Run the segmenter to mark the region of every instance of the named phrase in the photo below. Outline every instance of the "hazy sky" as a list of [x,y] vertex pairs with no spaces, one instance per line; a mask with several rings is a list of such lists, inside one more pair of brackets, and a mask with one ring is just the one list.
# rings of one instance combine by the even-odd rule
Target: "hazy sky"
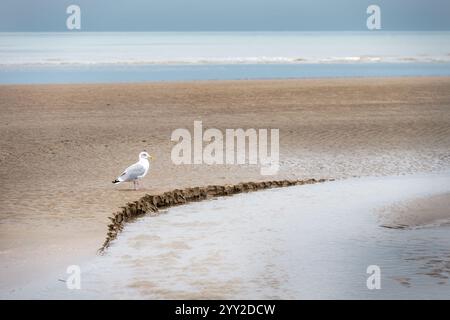
[[0,0],[0,31],[65,31],[66,9],[69,4],[78,4],[82,9],[82,31],[185,31],[281,30],[366,30],[366,7],[372,3],[381,6],[382,20],[382,29],[387,30],[450,30],[450,0],[267,0],[69,0]]

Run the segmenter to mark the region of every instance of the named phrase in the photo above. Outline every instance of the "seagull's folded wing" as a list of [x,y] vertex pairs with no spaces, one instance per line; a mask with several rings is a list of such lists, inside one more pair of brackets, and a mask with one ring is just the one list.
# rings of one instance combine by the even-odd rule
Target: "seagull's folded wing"
[[127,181],[136,179],[141,176],[145,173],[145,167],[138,163],[136,163],[126,169],[119,178],[120,181]]

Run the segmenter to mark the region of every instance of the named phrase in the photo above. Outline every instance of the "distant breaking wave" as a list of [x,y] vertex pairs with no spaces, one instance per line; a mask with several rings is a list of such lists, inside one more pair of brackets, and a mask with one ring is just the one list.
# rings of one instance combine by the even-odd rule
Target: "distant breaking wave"
[[133,65],[182,65],[279,64],[376,63],[450,63],[450,32],[395,32],[383,31],[381,32],[129,32],[31,33],[0,33],[0,67],[43,66],[52,66]]
[[39,66],[82,66],[135,65],[211,65],[250,64],[320,64],[351,63],[450,63],[450,54],[446,56],[414,56],[395,57],[365,56],[331,57],[319,58],[287,57],[254,57],[204,58],[205,57],[193,58],[155,59],[137,59],[129,58],[117,59],[99,58],[95,60],[54,59],[41,59],[37,60],[29,59],[20,61],[16,60],[4,60],[0,62],[0,67],[16,67]]

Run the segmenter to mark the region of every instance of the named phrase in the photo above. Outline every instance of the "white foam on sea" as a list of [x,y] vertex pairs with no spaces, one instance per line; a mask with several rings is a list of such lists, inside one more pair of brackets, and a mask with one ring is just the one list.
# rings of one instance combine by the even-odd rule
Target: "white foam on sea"
[[[74,298],[253,298],[257,299],[274,298],[298,299],[309,298],[395,298],[404,299],[427,298],[448,298],[450,291],[450,226],[446,224],[410,229],[389,229],[380,227],[376,210],[400,202],[450,192],[450,173],[433,174],[374,178],[358,178],[318,184],[268,190],[175,207],[156,217],[144,217],[128,225],[104,256],[100,256],[83,266],[83,290],[69,291],[61,284],[59,289],[48,290],[46,294]],[[368,290],[366,284],[368,265],[378,265],[381,269],[381,290]]]
[[450,62],[450,32],[383,32],[219,32],[126,32],[44,33],[0,33],[0,67],[60,66],[125,65],[135,65],[156,64],[160,65],[183,64],[275,64],[320,63],[366,63],[383,62],[387,63],[416,62],[422,63],[437,62]]

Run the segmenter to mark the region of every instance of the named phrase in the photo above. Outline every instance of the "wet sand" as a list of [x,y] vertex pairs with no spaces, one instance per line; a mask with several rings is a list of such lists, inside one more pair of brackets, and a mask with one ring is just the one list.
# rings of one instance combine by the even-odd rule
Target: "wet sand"
[[[450,172],[446,173],[385,177],[352,178],[336,181],[265,190],[170,208],[167,213],[156,217],[145,216],[128,225],[108,250],[108,254],[97,258],[85,270],[84,288],[78,296],[92,295],[105,298],[168,299],[383,299],[444,299],[450,295],[450,225],[409,230],[396,230],[378,227],[376,211],[378,206],[389,206],[397,201],[404,201],[450,191]],[[367,265],[377,264],[382,270],[382,290],[367,290]],[[64,297],[74,296],[69,291]],[[61,291],[68,291],[62,286]]]
[[[89,260],[82,266],[82,286],[80,290],[67,290],[65,283],[48,279],[12,296],[70,299],[312,299],[444,299],[450,295],[450,225],[438,225],[402,230],[378,227],[376,211],[380,207],[387,208],[399,201],[404,202],[450,191],[450,171],[444,173],[381,177],[352,178],[335,181],[297,185],[284,188],[274,188],[193,202],[160,210],[157,216],[150,214],[140,217],[127,224],[105,253]],[[366,269],[370,265],[378,265],[381,271],[381,290],[368,290]],[[68,276],[61,272],[57,277],[64,280]]]
[[[147,193],[157,193],[177,188],[215,184],[238,183],[242,181],[262,181],[268,178],[260,175],[259,167],[245,166],[175,166],[170,162],[171,132],[178,128],[192,129],[194,120],[202,120],[204,128],[280,128],[280,172],[269,179],[342,178],[357,176],[391,175],[448,170],[450,165],[450,78],[393,78],[387,79],[361,79],[248,81],[91,85],[42,85],[0,86],[0,204],[0,266],[1,274],[0,289],[4,294],[35,279],[36,272],[62,268],[93,256],[104,240],[108,216],[127,202],[136,200]],[[152,170],[144,180],[145,190],[131,191],[127,185],[112,186],[111,182],[120,171],[135,160],[142,148],[155,155]]]
[[443,193],[427,197],[420,198],[402,202],[395,203],[387,208],[381,209],[379,213],[382,225],[386,227],[397,228],[410,228],[446,224],[450,223],[450,194],[443,192]]

